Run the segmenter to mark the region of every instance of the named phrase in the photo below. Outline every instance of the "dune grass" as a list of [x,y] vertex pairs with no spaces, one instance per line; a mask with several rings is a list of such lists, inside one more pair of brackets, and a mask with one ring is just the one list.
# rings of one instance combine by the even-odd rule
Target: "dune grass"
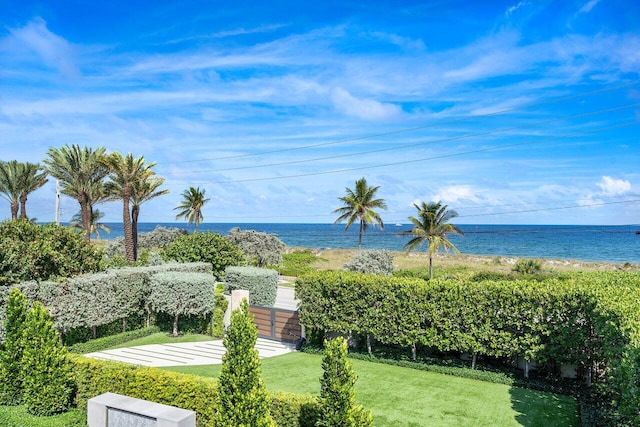
[[[358,378],[356,385],[358,403],[373,411],[375,426],[396,426],[400,427],[431,426],[578,426],[577,405],[574,398],[509,386],[358,360],[351,360]],[[319,394],[319,379],[322,374],[321,356],[303,353],[290,353],[285,355],[262,360],[262,375],[268,389],[315,395]],[[201,366],[173,367],[163,369],[209,377],[218,378],[220,365]]]

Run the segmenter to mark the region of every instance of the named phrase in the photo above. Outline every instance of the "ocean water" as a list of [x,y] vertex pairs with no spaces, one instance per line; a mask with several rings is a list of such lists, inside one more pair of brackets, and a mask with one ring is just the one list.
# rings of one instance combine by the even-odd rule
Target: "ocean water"
[[[466,234],[462,237],[452,235],[450,239],[462,253],[479,255],[569,259],[588,261],[595,261],[640,263],[640,235],[635,234],[639,226],[499,225],[457,225]],[[198,231],[211,231],[226,235],[234,227],[239,227],[244,230],[253,230],[275,234],[288,246],[322,249],[337,248],[358,248],[358,226],[354,223],[346,233],[344,225],[322,224],[283,224],[205,223],[198,226]],[[363,249],[385,249],[399,252],[411,237],[398,235],[399,232],[410,230],[411,226],[390,224],[383,229],[369,227],[363,237]],[[193,227],[183,223],[139,223],[139,233],[151,231],[158,225],[166,227],[179,227],[192,231]],[[121,223],[106,223],[112,229],[109,234],[101,232],[101,239],[114,239],[123,235]],[[420,251],[426,250],[421,246]]]

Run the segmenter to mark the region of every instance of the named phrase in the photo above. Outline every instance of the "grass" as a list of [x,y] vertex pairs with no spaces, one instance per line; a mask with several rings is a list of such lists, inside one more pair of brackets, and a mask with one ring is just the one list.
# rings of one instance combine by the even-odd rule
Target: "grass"
[[214,340],[214,338],[208,335],[187,333],[178,337],[173,337],[164,332],[160,332],[136,339],[117,345],[108,348],[107,350],[114,349],[146,345],[155,344],[163,344],[187,342],[197,342]]
[[[358,378],[356,385],[358,403],[373,411],[375,425],[379,427],[386,426],[410,427],[417,426],[470,426],[579,426],[576,401],[570,397],[520,388],[393,366],[351,359]],[[321,356],[297,352],[262,360],[262,375],[268,389],[315,395],[319,394],[319,379],[322,374]],[[219,364],[204,366],[172,367],[164,369],[209,377],[217,378],[221,368]]]
[[28,414],[24,406],[0,406],[0,426],[7,427],[67,427],[86,426],[86,411],[74,409],[62,414],[46,417],[35,416]]
[[[519,257],[470,255],[447,253],[439,253],[434,255],[433,264],[435,276],[444,276],[454,274],[487,271],[509,273],[512,269]],[[587,262],[571,260],[549,259],[540,259],[544,271],[566,272],[575,271],[589,271],[618,270],[625,267],[621,264],[602,262]],[[320,251],[314,251],[320,258],[311,266],[318,270],[339,269],[357,253],[358,249],[329,249]],[[392,252],[394,259],[394,264],[397,269],[414,269],[428,267],[428,254],[422,251],[408,253],[401,251]],[[640,265],[628,267],[631,268],[640,268]]]

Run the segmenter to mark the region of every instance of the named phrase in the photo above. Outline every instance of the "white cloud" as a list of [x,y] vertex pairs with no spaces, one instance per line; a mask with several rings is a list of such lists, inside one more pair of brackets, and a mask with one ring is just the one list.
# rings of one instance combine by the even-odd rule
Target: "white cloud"
[[601,181],[596,184],[597,186],[601,188],[602,192],[608,195],[616,195],[625,193],[631,190],[631,183],[628,181],[619,179],[615,179],[609,176],[603,176]]
[[589,1],[583,5],[578,12],[579,13],[588,13],[602,0],[591,0]]
[[337,88],[333,90],[331,97],[334,107],[339,111],[350,116],[356,117],[367,120],[390,120],[398,118],[401,115],[402,109],[396,105],[388,103],[383,103],[370,99],[360,99],[353,96],[347,91],[341,88]]
[[69,76],[73,76],[77,75],[79,71],[73,60],[74,52],[70,44],[63,38],[53,33],[48,29],[45,21],[41,18],[36,18],[24,27],[16,29],[10,29],[10,32],[18,48],[25,47],[29,50],[37,54],[44,62],[48,66],[57,68],[62,75]]
[[403,49],[408,50],[424,50],[425,46],[424,42],[420,39],[414,39],[406,37],[401,36],[396,34],[391,34],[380,32],[373,32],[372,35],[378,39],[386,41]]
[[515,12],[522,7],[523,7],[529,4],[529,2],[525,1],[520,1],[519,3],[508,8],[505,12],[505,16],[508,18]]
[[432,200],[435,201],[441,201],[444,203],[454,203],[463,200],[475,202],[483,202],[478,196],[478,191],[474,189],[469,185],[454,185],[439,189],[438,193],[433,195]]

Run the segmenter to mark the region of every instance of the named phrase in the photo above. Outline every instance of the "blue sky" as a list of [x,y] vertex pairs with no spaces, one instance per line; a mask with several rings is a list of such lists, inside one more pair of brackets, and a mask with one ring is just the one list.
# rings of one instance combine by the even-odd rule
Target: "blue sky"
[[[457,223],[534,224],[639,224],[640,215],[640,3],[634,0],[583,0],[300,2],[121,1],[95,2],[68,0],[42,2],[9,0],[0,2],[0,159],[41,162],[49,147],[76,144],[145,156],[172,193],[142,206],[141,222],[173,222],[181,192],[191,185],[204,188],[211,200],[204,208],[205,222],[333,222],[339,197],[361,177],[377,187],[390,208],[381,214],[387,224],[406,221],[417,201],[441,200],[458,211]],[[53,221],[55,185],[51,182],[29,197],[28,214],[42,221]],[[113,203],[97,206],[106,214],[105,221],[121,221],[121,206]],[[62,220],[67,220],[79,209],[75,199],[62,198]],[[9,203],[1,201],[0,218],[9,216]]]

